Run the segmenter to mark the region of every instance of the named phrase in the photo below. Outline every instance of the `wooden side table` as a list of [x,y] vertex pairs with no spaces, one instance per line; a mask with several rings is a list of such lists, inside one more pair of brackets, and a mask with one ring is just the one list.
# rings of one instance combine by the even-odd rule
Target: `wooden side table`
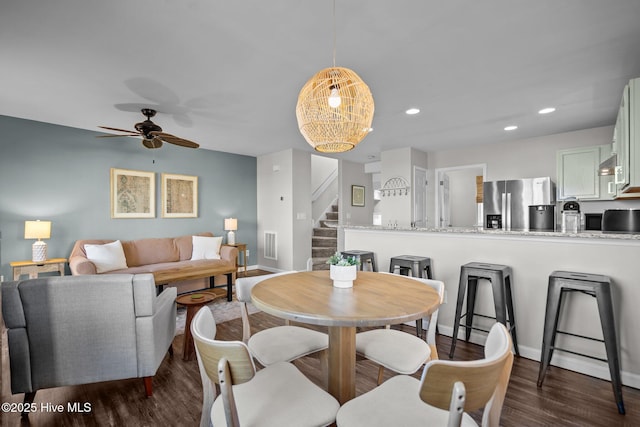
[[30,279],[37,278],[39,273],[52,272],[59,272],[60,276],[65,276],[65,265],[68,259],[62,258],[53,258],[41,262],[25,261],[19,261],[9,262],[13,270],[13,280],[19,280],[21,275],[28,274]]
[[[238,257],[236,261],[236,267],[239,271],[239,267],[243,267],[244,276],[246,276],[247,272],[248,261],[247,256],[247,243],[236,243],[234,244],[225,244],[225,246],[230,246],[238,248]],[[242,265],[240,262],[240,255],[242,252]]]
[[186,306],[187,310],[185,324],[183,350],[183,360],[187,361],[195,359],[195,349],[192,335],[190,327],[195,313],[203,306],[213,301],[219,296],[214,293],[210,292],[200,292],[196,293],[183,295],[176,298],[176,303]]

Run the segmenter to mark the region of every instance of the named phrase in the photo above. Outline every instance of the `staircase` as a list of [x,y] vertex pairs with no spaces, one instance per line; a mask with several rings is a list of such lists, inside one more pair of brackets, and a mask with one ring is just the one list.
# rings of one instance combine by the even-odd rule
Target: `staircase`
[[337,251],[337,237],[338,215],[338,205],[332,205],[331,210],[325,214],[326,219],[320,221],[320,227],[313,228],[312,245],[312,270],[329,270],[329,265],[325,263],[329,257]]

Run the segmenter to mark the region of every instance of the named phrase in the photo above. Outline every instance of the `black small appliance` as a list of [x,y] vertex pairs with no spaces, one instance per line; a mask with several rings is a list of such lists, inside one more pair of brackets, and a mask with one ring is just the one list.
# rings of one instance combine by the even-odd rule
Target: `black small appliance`
[[502,215],[500,214],[490,214],[486,216],[486,228],[489,229],[502,229]]
[[529,231],[555,231],[555,205],[529,205]]

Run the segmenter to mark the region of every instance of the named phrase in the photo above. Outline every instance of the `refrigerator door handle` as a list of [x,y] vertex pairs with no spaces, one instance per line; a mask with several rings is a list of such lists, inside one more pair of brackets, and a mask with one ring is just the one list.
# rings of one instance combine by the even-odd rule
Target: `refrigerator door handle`
[[505,193],[501,193],[501,204],[502,204],[501,208],[502,218],[502,222],[501,229],[505,229],[507,222],[506,222],[508,217],[507,214],[507,200],[506,198],[507,194]]
[[511,217],[512,213],[511,208],[511,198],[512,194],[510,193],[506,193],[506,225],[505,230],[510,231],[511,229]]

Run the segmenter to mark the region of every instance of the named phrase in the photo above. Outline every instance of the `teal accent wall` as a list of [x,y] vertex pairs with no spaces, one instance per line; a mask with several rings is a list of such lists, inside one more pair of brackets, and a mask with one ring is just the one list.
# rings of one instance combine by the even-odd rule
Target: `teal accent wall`
[[[171,237],[206,231],[219,235],[224,235],[224,217],[239,218],[235,241],[246,243],[251,253],[249,264],[256,264],[257,235],[256,158],[252,157],[201,149],[190,149],[166,144],[160,149],[150,150],[143,147],[138,138],[95,138],[101,133],[0,115],[0,272],[6,280],[12,280],[11,261],[30,260],[32,240],[24,240],[24,220],[52,220],[51,238],[47,241],[49,258],[67,258],[76,240],[93,238],[129,240],[152,237]],[[152,219],[112,219],[110,213],[110,168],[131,169],[156,173],[156,217]],[[197,218],[161,218],[161,172],[198,176],[198,201],[199,213]]]

